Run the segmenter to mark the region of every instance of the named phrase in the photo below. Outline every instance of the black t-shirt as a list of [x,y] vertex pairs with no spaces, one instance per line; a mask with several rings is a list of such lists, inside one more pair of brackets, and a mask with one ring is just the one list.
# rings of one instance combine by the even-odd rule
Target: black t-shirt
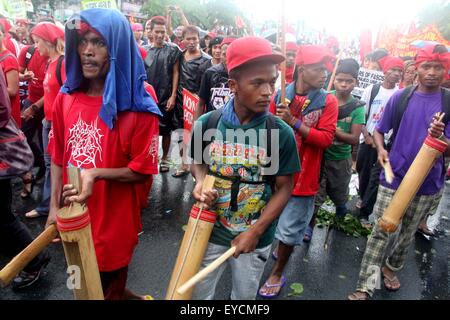
[[187,61],[185,60],[184,53],[180,59],[180,77],[178,89],[178,103],[181,108],[182,104],[182,92],[184,88],[194,94],[198,94],[200,87],[201,80],[202,74],[200,74],[200,66],[212,58],[203,52],[200,57]]
[[183,53],[177,45],[170,43],[165,43],[163,47],[159,48],[152,46],[145,46],[144,48],[147,52],[147,56],[145,60],[145,65],[148,83],[154,87],[159,102],[158,104],[161,109],[164,109],[171,95],[172,91],[173,67]]
[[232,93],[228,87],[228,74],[223,64],[221,62],[220,64],[213,66],[207,70],[204,74],[202,78],[199,94],[199,97],[203,99],[206,103],[206,112],[207,112],[222,108],[228,101],[232,97]]

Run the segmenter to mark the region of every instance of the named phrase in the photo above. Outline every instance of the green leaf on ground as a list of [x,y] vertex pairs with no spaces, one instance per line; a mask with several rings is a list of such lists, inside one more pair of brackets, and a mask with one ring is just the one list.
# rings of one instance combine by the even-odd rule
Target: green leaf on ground
[[341,274],[342,275],[337,276],[341,279],[346,279],[346,276]]
[[182,228],[184,232],[186,231],[187,227],[187,225],[183,225]]
[[292,283],[290,287],[293,291],[288,294],[288,297],[293,296],[298,296],[302,294],[304,290],[303,285],[300,283]]

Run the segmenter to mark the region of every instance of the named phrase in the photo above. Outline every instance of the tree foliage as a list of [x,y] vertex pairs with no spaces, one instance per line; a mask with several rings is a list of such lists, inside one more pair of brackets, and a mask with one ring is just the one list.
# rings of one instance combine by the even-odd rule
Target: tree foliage
[[[166,7],[169,5],[179,6],[183,11],[190,23],[197,25],[204,29],[211,29],[215,24],[230,25],[235,25],[235,16],[239,16],[243,17],[243,14],[236,4],[235,0],[160,0],[156,1],[148,1],[141,11],[149,16],[160,15],[166,16]],[[176,15],[174,17],[174,25],[180,22]]]

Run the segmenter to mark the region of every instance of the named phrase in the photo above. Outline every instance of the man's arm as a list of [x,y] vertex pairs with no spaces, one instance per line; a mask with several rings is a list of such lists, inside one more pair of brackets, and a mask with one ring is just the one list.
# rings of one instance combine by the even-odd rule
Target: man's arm
[[46,223],[46,227],[56,222],[56,215],[58,211],[61,207],[61,200],[63,185],[63,174],[62,167],[52,162],[51,165],[51,196],[49,210],[49,215]]
[[204,204],[204,208],[207,209],[212,206],[218,197],[218,191],[213,189],[211,190],[202,190],[204,180],[207,174],[208,170],[208,166],[204,164],[191,164],[191,172],[194,178],[195,178],[196,184],[193,190],[192,195],[194,199]]
[[31,105],[26,109],[22,112],[22,118],[26,121],[27,121],[31,118],[33,118],[40,109],[43,108],[44,102],[44,97],[41,97],[40,99]]
[[189,22],[184,13],[182,9],[178,6],[176,8],[176,12],[180,15],[181,23],[184,26],[188,26],[189,24]]
[[290,175],[286,176],[277,176],[275,181],[276,191],[273,195],[256,223],[250,227],[250,229],[242,233],[232,241],[231,245],[237,247],[234,256],[237,258],[240,254],[253,252],[255,250],[260,238],[275,220],[279,217],[290,198],[293,186],[294,186],[294,175]]
[[352,124],[351,131],[351,133],[347,133],[342,131],[338,128],[336,131],[335,136],[338,141],[348,144],[352,145],[356,145],[359,143],[359,139],[363,125],[361,124]]
[[68,185],[64,186],[63,199],[64,197],[64,203],[67,204],[72,202],[83,203],[92,195],[93,187],[95,182],[101,180],[107,180],[125,183],[144,183],[149,177],[149,175],[138,173],[133,171],[127,167],[121,168],[94,168],[81,171],[82,190],[80,194],[78,194],[79,190],[76,190],[73,185]]
[[194,114],[194,121],[195,121],[202,115],[205,108],[206,103],[205,102],[202,98],[199,98],[199,101],[196,107]]
[[384,134],[379,132],[378,129],[375,129],[373,137],[373,140],[378,153],[378,163],[383,167],[385,163],[389,161],[388,154],[387,150],[384,147]]
[[173,74],[172,85],[172,92],[167,104],[167,111],[171,110],[175,107],[176,103],[177,90],[178,88],[180,74],[179,67],[179,58],[176,63],[174,65],[172,70]]
[[166,12],[167,29],[167,33],[169,36],[170,38],[173,34],[172,21],[171,22],[172,18],[171,14],[172,12],[169,7],[166,7]]

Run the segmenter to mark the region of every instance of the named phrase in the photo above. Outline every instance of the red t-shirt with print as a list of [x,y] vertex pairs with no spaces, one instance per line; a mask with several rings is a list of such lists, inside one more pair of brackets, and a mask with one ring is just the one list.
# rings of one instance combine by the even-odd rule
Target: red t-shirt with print
[[[56,59],[49,63],[45,76],[43,84],[44,90],[44,109],[45,119],[52,122],[53,104],[56,97],[60,90],[61,86],[58,81],[56,73],[57,69],[58,59]],[[63,84],[66,79],[65,62],[64,59],[61,64],[61,78]]]
[[47,57],[41,56],[39,50],[36,48],[33,55],[29,61],[27,66],[25,65],[27,53],[29,46],[24,46],[19,55],[18,60],[20,68],[23,68],[34,73],[35,80],[28,80],[28,100],[34,103],[44,96],[43,81],[44,81],[48,59]]
[[[4,50],[4,51],[0,53],[0,60],[1,60],[0,64],[5,75],[6,80],[7,82],[7,73],[13,71],[19,72],[19,67],[18,62],[15,56],[8,50]],[[20,100],[19,91],[13,98],[10,98],[11,104],[11,114],[14,119],[20,128],[21,124],[21,119]]]
[[[328,94],[325,101],[325,107],[314,111],[304,116],[301,114],[301,110],[306,100],[306,96],[296,95],[290,105],[290,109],[293,116],[301,120],[303,124],[310,128],[309,135],[305,138],[302,137],[295,131],[298,152],[302,170],[295,175],[295,183],[292,195],[297,196],[312,196],[316,194],[319,189],[321,165],[324,150],[330,146],[333,140],[336,129],[338,114],[338,101],[334,95]],[[276,115],[276,105],[273,99],[268,110],[272,113]]]
[[[102,102],[102,97],[92,97],[78,91],[70,96],[59,93],[55,101],[53,111],[52,134],[53,146],[51,152],[53,162],[64,169],[63,180],[67,184],[66,167],[73,166],[84,169],[99,168],[122,168],[127,167],[136,172],[148,175],[156,174],[158,170],[159,121],[157,116],[151,113],[123,112],[119,113],[113,129],[111,131],[100,118],[99,114]],[[87,203],[90,215],[93,239],[100,271],[112,271],[127,266],[130,262],[133,251],[138,241],[137,235],[140,230],[140,211],[142,207],[143,193],[147,190],[148,183],[125,183],[108,180],[95,181],[92,195]]]

